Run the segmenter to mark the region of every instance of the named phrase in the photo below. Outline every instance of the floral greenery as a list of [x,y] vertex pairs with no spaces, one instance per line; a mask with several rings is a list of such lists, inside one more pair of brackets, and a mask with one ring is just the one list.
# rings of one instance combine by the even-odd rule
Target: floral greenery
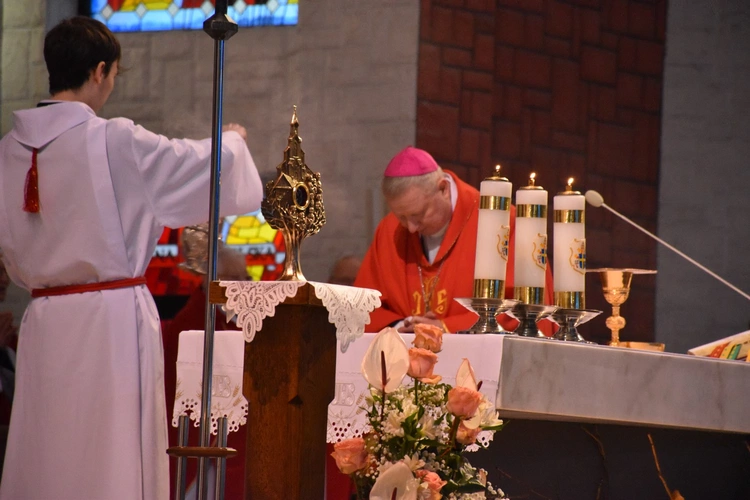
[[[439,492],[448,498],[474,498],[466,494],[485,493],[475,498],[502,498],[502,492],[494,489],[491,484],[486,484],[486,474],[473,467],[463,455],[466,446],[456,440],[457,428],[461,420],[446,410],[450,385],[446,384],[429,385],[415,381],[412,387],[402,386],[394,392],[386,395],[384,410],[382,405],[383,395],[379,391],[372,389],[365,408],[372,432],[365,436],[365,445],[375,459],[371,465],[382,466],[408,457],[411,466],[434,472],[446,483]],[[377,476],[378,468],[372,467],[354,474],[358,491],[369,491]],[[496,431],[502,427],[502,423],[482,427],[482,429]]]
[[[409,349],[410,364],[409,375],[415,378],[412,386],[400,385],[389,393],[384,390],[386,378],[380,387],[371,387],[363,408],[366,413],[369,425],[363,437],[346,440],[336,445],[334,456],[340,469],[351,476],[356,486],[359,498],[436,500],[441,498],[468,500],[505,498],[503,493],[486,481],[486,471],[472,466],[464,455],[470,445],[484,446],[476,440],[479,432],[500,430],[503,424],[493,406],[479,391],[470,366],[466,359],[459,372],[456,389],[445,383],[425,383],[419,380],[435,380],[430,369],[427,377],[414,376],[415,358],[422,349]],[[407,473],[405,482],[388,484],[384,495],[375,493],[380,478],[396,464],[405,464],[412,474]],[[383,359],[383,373],[387,370]]]

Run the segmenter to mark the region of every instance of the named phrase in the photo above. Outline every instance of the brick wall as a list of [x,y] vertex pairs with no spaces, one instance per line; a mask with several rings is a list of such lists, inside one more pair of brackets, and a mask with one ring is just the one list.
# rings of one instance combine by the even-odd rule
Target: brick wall
[[[607,204],[651,230],[656,230],[658,185],[660,122],[666,14],[666,1],[590,0],[567,1],[537,0],[421,0],[417,119],[417,145],[431,151],[440,163],[477,187],[496,163],[502,163],[504,174],[517,186],[526,184],[530,171],[536,171],[538,182],[553,195],[564,187],[566,178],[575,177],[578,190],[599,190]],[[654,242],[602,209],[588,208],[587,213],[588,267],[630,267],[654,269],[657,261]],[[622,313],[629,322],[622,338],[629,340],[653,340],[655,278],[639,275]],[[609,335],[603,321],[610,309],[602,298],[598,276],[587,277],[587,307],[606,312],[581,330],[584,335],[601,341]]]

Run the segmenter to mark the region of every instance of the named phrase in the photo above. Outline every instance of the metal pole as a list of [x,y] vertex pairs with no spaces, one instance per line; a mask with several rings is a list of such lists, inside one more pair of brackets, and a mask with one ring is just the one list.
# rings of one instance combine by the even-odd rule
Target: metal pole
[[[186,477],[187,457],[182,456],[177,459],[176,481],[175,496],[175,500],[184,500],[186,495]],[[189,426],[188,416],[184,415],[179,417],[178,436],[178,445],[183,447],[188,445],[188,424]]]
[[[225,494],[226,457],[221,457],[216,459],[216,479],[215,500],[224,500]],[[217,447],[227,447],[228,427],[228,422],[227,417],[221,417],[218,421],[218,440]]]
[[[204,31],[215,40],[214,61],[213,110],[213,124],[211,166],[211,178],[208,263],[207,278],[209,283],[216,280],[216,273],[218,242],[218,228],[220,197],[221,151],[223,96],[224,42],[238,31],[237,24],[227,17],[227,0],[216,0],[215,14],[205,21],[203,27]],[[200,447],[210,447],[212,371],[215,324],[215,306],[209,301],[207,293],[206,305],[201,409],[200,428]],[[206,500],[208,492],[207,484],[208,472],[208,462],[204,456],[198,459],[198,475],[197,480],[198,500]]]

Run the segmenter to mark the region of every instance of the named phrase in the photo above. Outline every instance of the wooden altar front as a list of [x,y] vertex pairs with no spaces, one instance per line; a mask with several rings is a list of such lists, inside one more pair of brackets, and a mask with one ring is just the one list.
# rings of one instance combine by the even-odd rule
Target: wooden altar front
[[[324,497],[327,407],[334,395],[336,352],[336,327],[328,321],[328,312],[316,295],[313,285],[305,283],[294,296],[277,305],[275,316],[263,318],[263,326],[252,342],[245,345],[243,393],[248,402],[245,478],[245,499],[250,500],[303,500]],[[211,284],[209,299],[212,303],[221,304],[227,301],[224,289],[216,283]]]

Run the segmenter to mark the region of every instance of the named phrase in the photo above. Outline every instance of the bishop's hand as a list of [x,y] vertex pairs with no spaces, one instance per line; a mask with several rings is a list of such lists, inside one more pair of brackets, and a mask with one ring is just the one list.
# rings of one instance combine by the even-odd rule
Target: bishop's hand
[[438,319],[434,312],[429,311],[423,316],[409,316],[403,320],[404,325],[398,328],[399,333],[414,333],[414,326],[419,323],[433,325],[444,330],[444,325],[442,321]]

